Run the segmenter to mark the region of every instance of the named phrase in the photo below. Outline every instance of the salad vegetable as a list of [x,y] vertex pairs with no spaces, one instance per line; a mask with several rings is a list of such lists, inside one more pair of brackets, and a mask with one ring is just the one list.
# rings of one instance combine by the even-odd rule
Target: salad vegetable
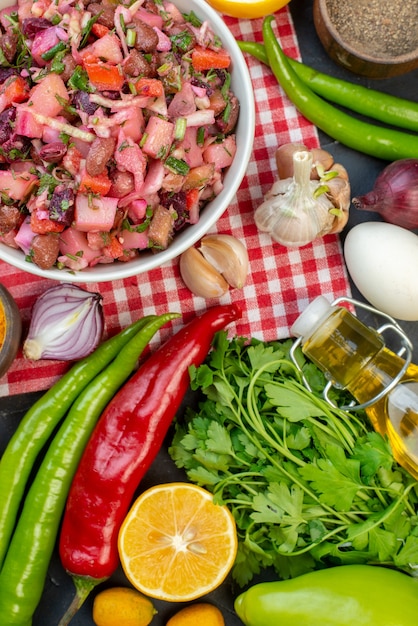
[[241,311],[236,304],[213,307],[189,322],[149,357],[107,405],[86,447],[74,477],[66,504],[59,542],[59,550],[62,564],[75,582],[76,596],[60,622],[60,626],[67,625],[95,585],[112,575],[119,565],[118,534],[137,487],[160,449],[167,432],[189,386],[189,366],[201,364],[209,351],[215,332],[241,317]]
[[102,338],[104,326],[104,316],[102,306],[102,297],[100,293],[88,291],[70,283],[60,283],[45,290],[37,299],[32,309],[32,313],[27,336],[23,344],[23,353],[25,357],[32,360],[47,359],[57,359],[65,361],[72,361],[79,360],[91,353],[97,348]]
[[[393,126],[414,131],[418,131],[418,103],[352,82],[320,72],[316,69],[289,57],[286,58],[296,74],[308,87],[318,95],[329,101],[371,118]],[[238,45],[242,51],[249,54],[269,66],[265,45],[259,42],[237,40]]]
[[277,39],[272,27],[274,16],[267,16],[263,22],[263,38],[268,61],[273,73],[286,94],[300,112],[308,120],[334,139],[353,149],[378,158],[391,161],[403,158],[415,158],[418,150],[418,139],[416,135],[393,128],[378,126],[351,116],[335,107],[312,91],[299,77],[290,64]]
[[314,159],[318,153],[296,144],[283,144],[276,152],[276,160],[279,170],[287,168],[289,160],[291,161],[291,174],[285,178],[279,177],[264,197],[264,201],[255,210],[254,219],[258,229],[269,234],[275,240],[285,246],[292,247],[303,246],[324,235],[342,231],[347,222],[350,204],[350,185],[347,172],[342,165],[335,164],[335,170],[332,157],[323,151],[325,159],[329,157],[332,165],[328,170],[324,168],[321,161],[315,163]]
[[374,182],[372,189],[366,193],[352,198],[352,204],[356,209],[379,213],[385,221],[413,231],[418,227],[418,219],[416,198],[418,194],[418,159],[400,159],[389,164],[381,171]]
[[194,13],[182,14],[171,1],[88,2],[69,3],[65,0],[38,2],[24,0],[2,11],[0,35],[13,43],[6,59],[4,46],[0,48],[0,191],[3,203],[0,208],[0,242],[23,251],[29,261],[40,267],[79,270],[101,263],[128,261],[145,249],[164,250],[178,231],[198,221],[201,208],[222,191],[224,170],[232,163],[236,152],[235,129],[239,114],[239,103],[231,88],[231,57],[207,22],[201,22]]
[[240,618],[246,626],[290,626],[305,624],[311,626],[352,626],[356,624],[364,626],[376,626],[377,624],[411,626],[415,625],[418,606],[418,580],[389,568],[363,565],[349,565],[331,568],[309,573],[292,580],[261,583],[255,585],[239,596],[235,602],[235,608]]
[[180,315],[173,313],[168,313],[158,317],[152,316],[145,318],[137,334],[124,346],[116,357],[81,393],[74,402],[61,426],[49,446],[26,496],[8,547],[0,575],[0,623],[4,626],[29,624],[41,597],[49,564],[56,541],[61,518],[70,486],[81,456],[93,429],[106,405],[132,372],[141,354],[151,339],[162,326]]
[[0,483],[2,487],[2,497],[0,501],[0,568],[2,566],[17,517],[32,471],[38,457],[76,399],[101,371],[105,369],[131,339],[140,331],[144,324],[144,317],[101,344],[94,352],[76,363],[47,391],[32,406],[23,417],[8,444],[0,460]]
[[231,288],[242,289],[246,281],[249,268],[249,259],[247,249],[241,240],[226,234],[216,234],[203,236],[198,247],[191,247],[180,256],[179,266],[181,277],[186,285],[195,295],[206,298],[221,297]]
[[251,19],[263,17],[268,14],[278,11],[288,4],[290,0],[209,0],[209,4],[222,13],[234,17]]
[[[300,373],[289,357],[292,340],[266,344],[255,339],[234,338],[230,342],[224,333],[218,333],[211,353],[206,363],[191,372],[192,388],[202,393],[199,409],[188,409],[184,420],[177,420],[175,435],[169,450],[177,466],[184,468],[190,480],[212,491],[216,501],[230,507],[236,520],[239,540],[238,554],[232,574],[240,585],[245,585],[264,568],[271,566],[284,580],[329,565],[359,563],[381,563],[413,573],[418,563],[418,532],[417,515],[418,483],[395,462],[388,442],[379,434],[372,431],[365,416],[334,409],[320,395],[326,383],[323,374],[298,351],[303,371],[314,393],[308,392],[300,378]],[[347,404],[350,400],[342,390],[334,390],[333,402]]]

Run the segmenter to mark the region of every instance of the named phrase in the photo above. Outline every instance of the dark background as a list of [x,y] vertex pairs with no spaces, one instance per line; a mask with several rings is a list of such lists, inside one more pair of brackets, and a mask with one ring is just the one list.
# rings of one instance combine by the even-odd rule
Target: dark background
[[[374,81],[357,76],[337,65],[327,56],[315,32],[312,14],[312,1],[302,0],[291,0],[290,7],[293,16],[303,61],[320,71],[409,99],[418,101],[418,70],[396,78]],[[56,553],[49,568],[47,581],[41,603],[34,617],[33,626],[56,626],[59,620],[73,597],[74,589],[71,579],[62,569]],[[377,176],[387,163],[353,151],[339,144],[320,131],[321,146],[333,154],[335,161],[344,164],[349,174],[353,197],[370,191]],[[16,425],[25,412],[40,394],[28,394],[0,399],[0,453],[2,453]],[[180,470],[176,469],[165,448],[163,448],[141,485],[141,489],[145,489],[153,484],[178,480],[185,480],[185,475]],[[241,590],[229,579],[218,590],[203,599],[218,605],[224,614],[226,626],[243,626],[233,610],[233,600]],[[155,601],[155,605],[158,611],[152,622],[152,626],[164,626],[171,615],[181,608],[181,604],[162,603]],[[72,622],[72,626],[93,626],[92,613],[93,592]],[[377,214],[357,211],[352,208],[348,225],[341,236],[342,241],[351,227],[363,221],[380,220]],[[402,326],[418,350],[418,324],[411,322],[407,323],[401,322]],[[111,586],[128,584],[122,572],[118,571],[108,582],[101,585],[98,590]],[[359,315],[368,323],[374,324],[372,317],[359,311]],[[362,302],[362,298],[353,285],[352,296]],[[263,579],[274,579],[274,573],[264,572]],[[418,363],[418,353],[414,360]]]

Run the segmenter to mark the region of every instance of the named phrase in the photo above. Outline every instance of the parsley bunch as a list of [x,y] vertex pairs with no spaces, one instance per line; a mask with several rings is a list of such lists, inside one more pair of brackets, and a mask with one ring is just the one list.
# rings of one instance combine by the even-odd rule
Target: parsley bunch
[[[188,408],[184,417],[176,421],[176,430],[169,452],[178,467],[184,468],[189,479],[213,492],[218,503],[227,504],[235,517],[239,540],[238,554],[232,576],[242,587],[265,568],[270,567],[284,580],[324,566],[355,563],[385,564],[413,573],[418,567],[418,483],[394,461],[388,442],[372,429],[364,414],[348,413],[332,407],[320,396],[326,382],[322,373],[299,352],[298,359],[314,392],[308,392],[302,383],[300,373],[288,357],[292,341],[266,343],[253,339],[249,343],[243,338],[228,340],[225,331],[216,335],[214,349],[201,367],[191,369],[192,389],[203,394],[196,409]],[[334,390],[333,402],[347,404],[345,391]]]

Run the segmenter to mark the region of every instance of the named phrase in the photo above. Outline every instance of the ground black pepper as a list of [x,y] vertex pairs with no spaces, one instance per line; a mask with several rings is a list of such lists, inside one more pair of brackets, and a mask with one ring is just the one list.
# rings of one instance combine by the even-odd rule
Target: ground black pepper
[[344,41],[358,52],[383,58],[387,57],[391,58],[409,53],[418,47],[418,0],[327,0],[328,15]]

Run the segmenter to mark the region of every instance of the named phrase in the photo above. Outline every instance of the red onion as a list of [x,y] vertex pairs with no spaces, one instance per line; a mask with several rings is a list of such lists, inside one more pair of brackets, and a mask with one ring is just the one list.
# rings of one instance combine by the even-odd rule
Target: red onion
[[67,361],[80,359],[93,352],[100,342],[103,333],[104,321],[102,306],[102,296],[95,292],[91,293],[75,285],[64,283],[47,289],[37,300],[34,305],[28,335],[23,347],[23,352],[26,358],[33,360],[48,359]]
[[364,195],[353,198],[352,203],[356,209],[378,212],[385,221],[411,230],[418,228],[418,159],[399,159],[385,167],[376,180],[372,191]]

